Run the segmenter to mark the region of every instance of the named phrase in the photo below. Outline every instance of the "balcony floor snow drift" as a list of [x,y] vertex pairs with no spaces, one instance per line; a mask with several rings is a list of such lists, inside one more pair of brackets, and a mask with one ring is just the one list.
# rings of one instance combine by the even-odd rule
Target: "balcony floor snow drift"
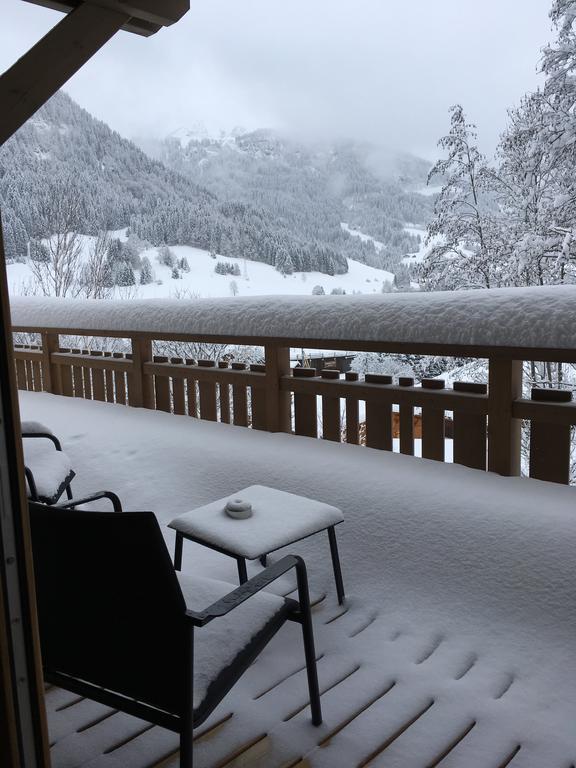
[[[280,634],[197,735],[197,763],[207,768],[249,766],[257,768],[395,766],[466,766],[470,768],[568,766],[576,760],[573,723],[576,717],[575,586],[572,565],[576,538],[575,489],[538,481],[508,478],[379,451],[201,421],[169,414],[26,391],[21,394],[22,415],[57,428],[78,472],[77,493],[106,483],[119,491],[127,509],[153,508],[162,524],[190,508],[231,493],[249,483],[264,483],[342,506],[348,511],[339,541],[348,595],[345,606],[337,606],[326,544],[318,536],[301,543],[296,550],[309,562],[325,723],[319,730],[310,725],[301,648],[290,627]],[[47,693],[54,768],[143,768],[177,766],[177,738],[171,733],[54,688]],[[234,562],[192,544],[184,552],[183,569],[235,582]],[[286,594],[296,586],[286,581],[278,588]],[[173,547],[173,532],[165,528],[167,540]]]

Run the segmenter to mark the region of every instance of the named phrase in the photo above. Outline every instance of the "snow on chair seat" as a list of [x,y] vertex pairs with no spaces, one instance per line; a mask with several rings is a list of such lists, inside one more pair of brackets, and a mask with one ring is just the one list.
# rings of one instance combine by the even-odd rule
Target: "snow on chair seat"
[[[286,600],[269,592],[259,592],[237,608],[230,614],[206,626],[197,636],[194,647],[195,663],[194,688],[194,702],[195,710],[201,708],[211,684],[228,668],[232,666],[237,655],[246,648],[254,637],[260,632],[286,608]],[[188,610],[201,611],[235,589],[237,585],[209,578],[188,575],[178,572],[177,576]]]
[[24,459],[27,470],[26,476],[28,496],[48,504],[54,504],[69,487],[75,473],[72,468],[70,459],[64,452],[54,450],[52,446],[35,444],[31,446],[27,441],[24,448]]

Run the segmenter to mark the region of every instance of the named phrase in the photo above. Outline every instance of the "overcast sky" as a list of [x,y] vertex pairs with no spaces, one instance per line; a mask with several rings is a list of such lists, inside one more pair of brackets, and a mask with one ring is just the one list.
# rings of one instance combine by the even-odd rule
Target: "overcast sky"
[[[118,34],[66,85],[66,90],[84,107],[127,137],[166,134],[202,120],[208,128],[273,127],[320,136],[345,136],[376,141],[390,147],[418,152],[433,157],[436,140],[446,130],[448,106],[462,101],[470,119],[478,124],[483,149],[491,152],[505,123],[506,111],[539,82],[537,67],[541,47],[550,39],[549,0],[291,0],[192,0],[192,10],[177,24],[148,39],[125,33]],[[5,69],[60,18],[60,14],[17,0],[1,0],[3,9],[0,33],[0,69]]]

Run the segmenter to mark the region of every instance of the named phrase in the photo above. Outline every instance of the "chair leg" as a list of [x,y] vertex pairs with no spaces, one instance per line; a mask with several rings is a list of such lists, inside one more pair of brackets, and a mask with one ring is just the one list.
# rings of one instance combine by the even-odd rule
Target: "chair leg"
[[186,629],[187,636],[186,651],[184,657],[185,699],[183,716],[181,718],[180,747],[180,768],[193,768],[193,713],[194,709],[193,702],[194,658],[194,627],[190,625]]
[[343,603],[345,596],[344,588],[337,541],[335,529],[334,526],[328,528],[328,534],[332,561],[335,581],[338,600],[339,605]]
[[245,558],[239,557],[237,559],[237,563],[239,579],[240,584],[244,584],[248,580],[246,562]]
[[174,566],[175,570],[180,571],[182,564],[183,538],[182,534],[177,531],[176,534],[175,546],[174,559]]
[[322,714],[317,669],[310,601],[307,576],[304,561],[300,560],[296,569],[298,586],[298,591],[305,656],[312,718],[312,723],[316,726],[322,725]]
[[73,497],[71,489],[71,484],[68,484],[66,487],[66,495],[69,501],[73,499]]
[[191,726],[189,727],[185,725],[180,735],[180,768],[193,768],[193,730]]

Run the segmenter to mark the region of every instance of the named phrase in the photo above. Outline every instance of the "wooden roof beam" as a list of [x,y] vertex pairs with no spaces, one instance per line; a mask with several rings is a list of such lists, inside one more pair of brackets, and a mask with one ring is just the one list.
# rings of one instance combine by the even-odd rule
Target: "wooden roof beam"
[[55,0],[29,0],[37,4],[69,12],[57,25],[0,77],[0,146],[56,92],[110,39],[122,28],[146,35],[152,34],[162,26],[173,23],[183,16],[189,8],[189,0],[100,0],[96,2],[63,2]]

